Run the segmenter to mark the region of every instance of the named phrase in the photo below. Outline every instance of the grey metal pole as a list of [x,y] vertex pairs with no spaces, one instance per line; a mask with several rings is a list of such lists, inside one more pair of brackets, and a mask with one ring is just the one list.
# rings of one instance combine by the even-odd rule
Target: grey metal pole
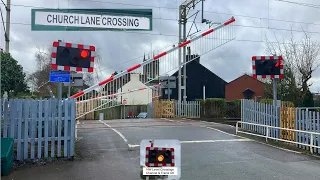
[[273,94],[274,104],[274,108],[276,108],[277,100],[277,79],[274,78],[273,81]]
[[[57,97],[58,99],[62,99],[62,83],[59,82],[58,84],[57,91]],[[58,42],[63,42],[60,40],[58,40]]]
[[121,105],[120,107],[120,119],[122,119],[123,113],[123,109]]
[[68,97],[72,96],[71,95],[71,81],[68,86]]
[[203,85],[203,100],[205,100],[205,85]]
[[11,17],[10,19],[11,7],[11,0],[7,0],[7,3],[5,7],[6,7],[6,25],[5,40],[6,41],[5,46],[5,50],[8,54],[9,53],[9,49],[10,35],[10,21]]
[[[181,96],[181,84],[182,86],[181,77],[181,48],[179,48],[178,51],[178,63],[179,67],[178,76],[178,103],[181,104],[182,97]],[[179,9],[179,45],[182,41],[181,35],[182,23],[182,17],[181,12],[182,14],[182,8],[180,4]],[[181,116],[181,108],[178,108],[178,116]]]
[[70,78],[69,76],[70,80],[69,78],[68,91],[68,99],[71,95],[71,85],[72,77],[72,73],[70,73]]
[[126,117],[126,112],[125,108],[126,104],[124,104],[124,119],[126,119],[126,118],[125,115]]
[[[0,127],[2,127],[1,123],[2,121],[2,107],[3,109],[2,104],[2,96],[1,85],[2,87],[1,78],[1,65],[2,57],[1,59],[2,55],[2,49],[0,49],[0,102],[1,106],[0,111]],[[2,134],[2,128],[0,128],[0,137]]]
[[[183,70],[183,98],[184,104],[186,104],[187,98],[187,89],[186,80],[187,76],[186,72],[187,74],[186,65],[187,67],[186,60],[186,46],[184,46],[183,49],[183,61],[184,65]],[[187,21],[186,7],[184,7],[183,12],[184,12],[183,15],[183,42],[186,41],[186,27],[187,29],[186,25]]]
[[62,83],[60,82],[59,81],[57,90],[58,98],[58,99],[62,99]]
[[275,119],[274,123],[276,123],[272,125],[277,126],[278,126],[278,120],[276,110],[277,112],[277,80],[275,77],[273,80],[273,91],[274,107],[274,115]]

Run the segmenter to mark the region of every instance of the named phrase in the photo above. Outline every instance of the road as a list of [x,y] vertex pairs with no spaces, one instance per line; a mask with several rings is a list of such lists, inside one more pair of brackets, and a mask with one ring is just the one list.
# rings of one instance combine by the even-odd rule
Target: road
[[83,180],[87,179],[96,180],[106,179],[107,180],[140,180],[139,174],[140,170],[139,163],[139,147],[134,148],[132,151],[128,151],[128,143],[132,145],[139,145],[141,140],[153,138],[156,139],[177,139],[181,141],[182,153],[182,180],[194,180],[198,179],[205,180],[275,180],[290,180],[299,179],[318,180],[320,176],[320,159],[314,157],[280,149],[262,144],[254,141],[233,135],[234,127],[213,123],[179,119],[174,120],[160,119],[142,119],[138,120],[130,119],[129,120],[95,121],[82,121],[79,128],[77,148],[80,152],[81,160],[70,162],[66,162],[31,168],[25,168],[19,169],[7,177],[3,178],[5,180],[31,180],[35,179],[58,180]]

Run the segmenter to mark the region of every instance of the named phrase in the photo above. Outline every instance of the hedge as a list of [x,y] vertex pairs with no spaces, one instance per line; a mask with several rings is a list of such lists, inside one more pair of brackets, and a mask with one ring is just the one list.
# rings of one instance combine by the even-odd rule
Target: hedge
[[[226,102],[225,99],[219,98],[209,98],[205,100],[199,99],[196,101],[200,101],[201,105],[201,112],[200,116],[204,118],[240,118],[241,116],[241,100],[232,101],[230,102]],[[281,101],[281,105],[284,107],[294,107],[294,106],[293,102],[287,101]],[[262,99],[258,102],[269,104],[273,104],[273,99]]]
[[[294,107],[294,103],[290,101],[281,101],[281,106],[284,107]],[[262,99],[258,102],[268,104],[273,104],[274,100],[272,99]]]
[[241,101],[239,100],[230,102],[226,102],[225,99],[217,98],[209,98],[205,100],[198,100],[201,104],[201,117],[208,118],[240,118],[241,114]]

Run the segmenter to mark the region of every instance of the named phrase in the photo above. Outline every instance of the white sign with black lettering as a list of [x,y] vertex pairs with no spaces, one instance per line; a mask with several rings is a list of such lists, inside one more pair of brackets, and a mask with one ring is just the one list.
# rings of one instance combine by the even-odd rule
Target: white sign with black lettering
[[35,12],[35,25],[58,26],[80,27],[97,28],[102,28],[125,29],[132,29],[149,30],[151,25],[150,19],[145,17],[120,16],[108,15],[104,15],[82,14],[69,13],[47,12],[41,12],[37,11],[39,12]]
[[177,167],[144,167],[143,170],[143,175],[148,176],[176,176],[178,175],[178,171]]

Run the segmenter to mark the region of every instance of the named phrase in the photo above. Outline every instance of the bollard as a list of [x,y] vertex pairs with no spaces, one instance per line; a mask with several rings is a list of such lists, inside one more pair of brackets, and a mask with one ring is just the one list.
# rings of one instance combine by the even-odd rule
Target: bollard
[[104,113],[100,113],[99,116],[99,120],[104,120]]
[[310,134],[310,146],[311,144],[310,149],[311,154],[313,154],[313,147],[311,146],[315,145],[313,143],[313,134]]
[[269,127],[267,125],[266,130],[266,142],[268,142],[269,132]]

